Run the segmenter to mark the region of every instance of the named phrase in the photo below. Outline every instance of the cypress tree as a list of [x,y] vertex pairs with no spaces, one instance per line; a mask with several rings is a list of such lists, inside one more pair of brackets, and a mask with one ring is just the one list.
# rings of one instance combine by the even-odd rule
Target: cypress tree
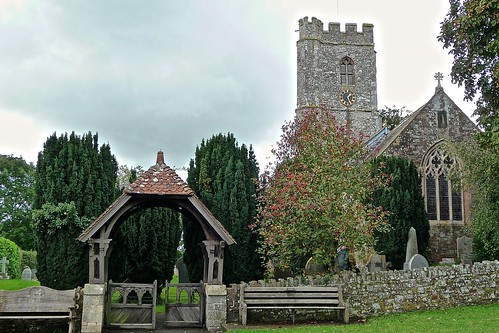
[[[86,226],[106,209],[113,200],[116,194],[115,187],[117,164],[115,157],[111,153],[110,147],[106,144],[99,147],[97,134],[93,135],[89,132],[80,137],[73,132],[69,135],[66,133],[58,137],[55,133],[48,138],[44,145],[43,151],[39,153],[36,170],[34,208],[40,210],[37,231],[37,251],[46,263],[39,264],[38,276],[45,286],[69,289],[75,287],[86,281],[88,274],[88,257],[85,247],[75,239]],[[76,216],[66,221],[63,217],[53,220],[40,218],[52,214],[59,216],[54,207],[62,203],[73,203]],[[67,273],[75,276],[61,283],[59,277],[61,271],[55,268],[60,266],[83,268]],[[50,224],[43,228],[40,224]],[[63,252],[71,248],[67,255]]]
[[168,208],[155,207],[142,210],[131,216],[120,226],[113,238],[114,247],[109,269],[109,277],[115,281],[123,281],[127,280],[142,283],[149,283],[157,279],[160,292],[166,280],[170,281],[173,276],[174,267],[177,259],[177,248],[181,235],[181,225],[180,214]]
[[382,156],[374,160],[374,170],[380,174],[382,173],[390,178],[389,185],[374,191],[372,199],[375,206],[381,206],[390,213],[388,216],[388,221],[391,227],[388,232],[376,233],[377,241],[375,248],[378,252],[387,256],[387,260],[390,261],[395,269],[401,269],[405,261],[406,247],[409,228],[414,227],[416,231],[418,243],[418,252],[427,256],[429,241],[429,221],[425,209],[421,186],[421,179],[417,169],[413,162],[403,158],[394,156],[386,157]]
[[[233,134],[229,133],[227,135],[219,134],[206,141],[203,140],[196,150],[194,159],[191,158],[187,181],[189,185],[197,194],[201,200],[234,238],[237,244],[225,248],[224,269],[224,283],[236,283],[261,278],[262,274],[262,268],[257,250],[257,236],[247,227],[253,223],[257,213],[256,206],[256,189],[259,169],[252,147],[248,149],[245,145],[239,146]],[[198,281],[202,276],[202,256],[198,244],[202,239],[201,235],[197,233],[191,221],[184,221],[184,236],[185,250],[184,259],[189,271],[191,281]]]

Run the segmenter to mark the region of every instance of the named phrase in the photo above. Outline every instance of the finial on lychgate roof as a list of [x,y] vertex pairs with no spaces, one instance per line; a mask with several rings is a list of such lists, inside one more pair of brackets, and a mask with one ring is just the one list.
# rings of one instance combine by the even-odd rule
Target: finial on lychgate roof
[[159,150],[157,154],[157,159],[156,164],[160,165],[165,164],[164,159],[164,154],[162,150]]
[[436,72],[438,73],[435,73],[434,77],[438,82],[438,86],[436,87],[440,88],[441,86],[441,81],[443,78],[443,74],[441,72]]

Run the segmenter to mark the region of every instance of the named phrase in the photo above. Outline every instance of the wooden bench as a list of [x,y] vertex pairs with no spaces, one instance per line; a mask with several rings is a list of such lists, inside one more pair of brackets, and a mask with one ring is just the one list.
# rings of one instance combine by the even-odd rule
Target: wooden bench
[[293,324],[295,323],[295,310],[303,309],[304,310],[310,309],[319,310],[338,310],[338,319],[343,312],[343,322],[349,323],[349,314],[348,305],[343,302],[341,286],[329,287],[310,286],[290,287],[254,287],[242,285],[240,295],[240,319],[242,324],[246,326],[247,318],[247,311],[251,309],[267,310],[272,309],[291,309]]
[[35,286],[16,291],[0,290],[0,320],[41,320],[50,319],[67,320],[69,324],[69,333],[75,332],[75,325],[78,318],[76,309],[79,307],[81,295],[81,287],[74,290],[55,290],[47,287],[39,286]]

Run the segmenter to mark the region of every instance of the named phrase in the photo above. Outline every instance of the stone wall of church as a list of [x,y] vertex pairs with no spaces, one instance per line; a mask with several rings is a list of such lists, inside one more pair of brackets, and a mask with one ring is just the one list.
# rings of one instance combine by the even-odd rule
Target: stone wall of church
[[[383,154],[390,155],[403,156],[413,161],[417,166],[421,166],[424,156],[433,145],[440,140],[444,140],[454,143],[460,142],[471,137],[477,130],[476,125],[444,94],[443,89],[435,94],[428,104],[424,106],[422,110],[387,149]],[[446,127],[439,128],[437,119],[439,110],[446,113]]]
[[[422,167],[425,156],[434,145],[440,142],[459,143],[471,138],[477,132],[477,127],[457,106],[444,92],[442,88],[437,88],[435,94],[428,103],[418,110],[415,116],[407,118],[408,124],[402,123],[399,127],[403,128],[391,144],[384,150],[383,155],[392,155],[405,157],[413,161],[418,167]],[[464,221],[430,221],[430,237],[431,261],[439,262],[444,258],[456,258],[456,239],[464,235],[464,225],[471,223],[469,216],[470,197],[466,192],[463,197]],[[442,117],[439,122],[438,115]]]

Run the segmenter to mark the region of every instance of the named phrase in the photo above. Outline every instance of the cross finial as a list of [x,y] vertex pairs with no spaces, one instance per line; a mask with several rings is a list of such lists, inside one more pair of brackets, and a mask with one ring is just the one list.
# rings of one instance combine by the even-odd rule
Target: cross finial
[[440,88],[441,86],[441,81],[443,78],[443,74],[441,72],[437,72],[434,76],[434,77],[438,82],[438,86],[436,86]]
[[0,262],[2,266],[1,271],[2,274],[6,274],[6,266],[9,262],[5,256],[4,256]]

